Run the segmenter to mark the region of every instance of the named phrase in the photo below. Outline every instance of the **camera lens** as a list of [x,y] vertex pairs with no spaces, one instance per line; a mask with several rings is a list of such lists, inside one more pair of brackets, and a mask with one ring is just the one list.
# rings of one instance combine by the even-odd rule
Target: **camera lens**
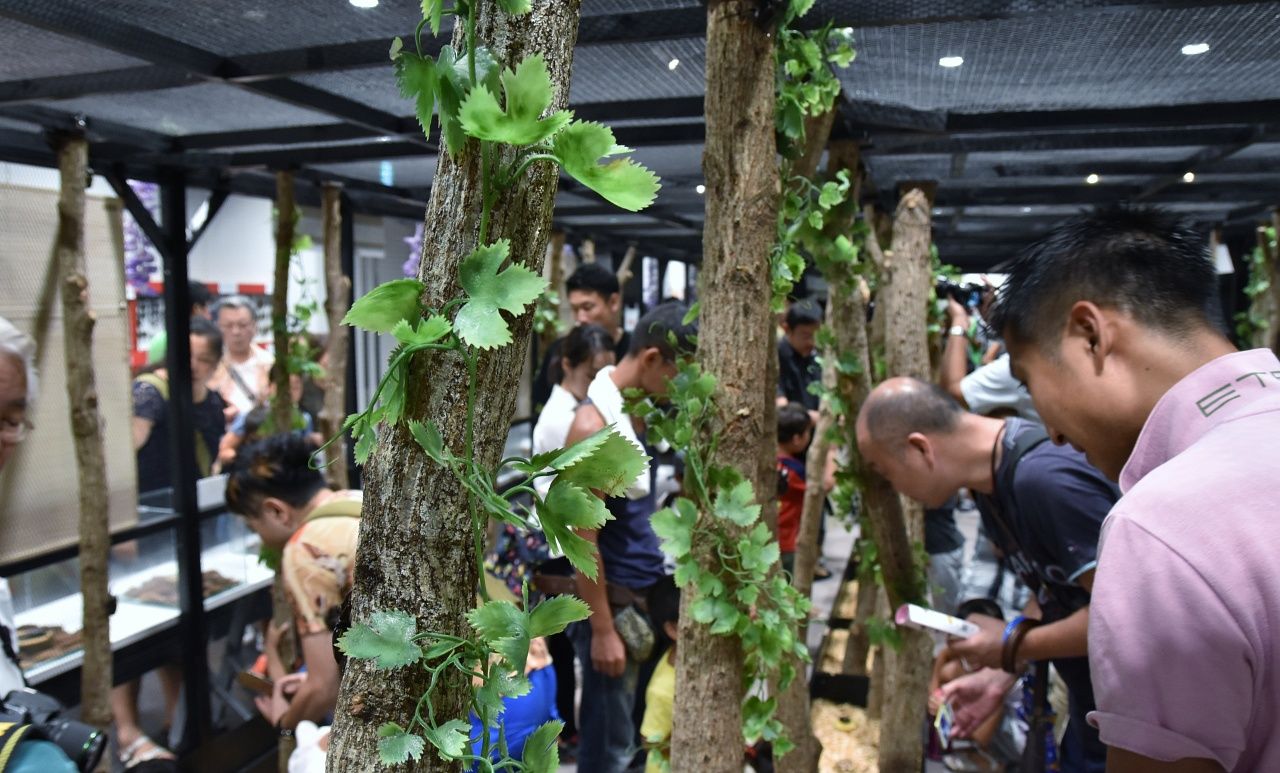
[[72,720],[57,719],[48,721],[39,728],[45,737],[60,748],[77,766],[82,771],[88,772],[94,769],[105,752],[107,741],[106,735],[89,725]]

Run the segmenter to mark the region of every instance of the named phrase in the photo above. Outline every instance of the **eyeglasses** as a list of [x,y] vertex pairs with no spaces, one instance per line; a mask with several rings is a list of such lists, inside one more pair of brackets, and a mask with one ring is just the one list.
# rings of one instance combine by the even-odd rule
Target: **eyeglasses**
[[29,420],[25,419],[17,421],[6,419],[0,421],[0,441],[11,444],[15,444],[23,442],[28,436],[30,431],[34,429],[34,425]]

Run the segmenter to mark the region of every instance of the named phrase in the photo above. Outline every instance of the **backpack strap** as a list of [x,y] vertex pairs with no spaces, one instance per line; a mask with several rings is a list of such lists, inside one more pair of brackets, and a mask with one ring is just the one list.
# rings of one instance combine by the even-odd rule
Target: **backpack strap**
[[20,724],[12,722],[0,722],[0,771],[7,770],[18,745],[32,727],[30,724]]
[[159,392],[163,400],[168,401],[169,397],[169,386],[167,380],[152,372],[139,375],[135,378],[135,382],[143,383],[153,387]]
[[[1042,427],[1032,424],[1023,429],[1013,441],[1012,446],[1006,450],[1006,461],[1001,479],[997,482],[998,490],[1008,492],[1011,499],[1016,499],[1013,485],[1018,464],[1030,451],[1049,440],[1048,434]],[[1006,423],[1006,429],[1010,424]]]
[[[201,478],[209,476],[212,468],[212,455],[199,430],[194,430],[193,434],[195,455],[198,473]],[[135,383],[143,383],[155,388],[165,402],[169,401],[169,384],[167,380],[154,373],[146,373],[135,377]]]

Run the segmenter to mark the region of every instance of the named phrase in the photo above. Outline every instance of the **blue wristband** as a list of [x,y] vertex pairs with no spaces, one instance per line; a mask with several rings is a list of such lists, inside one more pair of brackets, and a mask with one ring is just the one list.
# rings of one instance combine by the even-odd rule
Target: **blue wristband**
[[1002,644],[1007,643],[1020,624],[1024,622],[1027,618],[1023,615],[1018,615],[1007,624],[1004,630],[1002,638]]

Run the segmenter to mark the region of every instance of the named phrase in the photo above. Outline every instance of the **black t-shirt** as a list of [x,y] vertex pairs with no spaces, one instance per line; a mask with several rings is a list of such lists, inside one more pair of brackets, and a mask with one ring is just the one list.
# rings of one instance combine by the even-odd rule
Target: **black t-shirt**
[[[532,386],[532,409],[535,417],[539,414],[549,398],[553,387],[561,381],[563,374],[560,366],[561,352],[564,341],[564,336],[552,342],[544,356]],[[616,361],[620,362],[630,349],[631,335],[624,330],[614,348]]]
[[799,403],[809,410],[818,410],[820,401],[819,396],[810,392],[809,388],[812,383],[821,382],[821,368],[814,353],[804,358],[793,347],[784,336],[778,343],[779,373],[778,395],[784,397],[790,402]]
[[958,499],[954,497],[940,508],[924,510],[924,541],[926,553],[930,555],[950,553],[964,546],[964,536],[956,525],[954,512]]
[[[153,426],[146,442],[137,452],[138,493],[142,493],[172,486],[169,417],[166,401],[156,387],[143,381],[135,381],[133,385],[134,416],[152,421]],[[194,420],[196,433],[207,448],[209,461],[216,459],[220,440],[225,431],[224,401],[218,393],[210,389],[205,400],[194,404]]]
[[[996,490],[993,496],[974,493],[986,533],[1024,584],[1037,594],[1045,623],[1058,621],[1089,604],[1090,595],[1075,581],[1096,566],[1098,540],[1103,521],[1118,498],[1118,490],[1076,450],[1046,440],[1026,453],[1018,462],[1012,477],[1012,491],[1002,489],[1000,482],[1007,481],[1015,439],[1027,431],[1043,431],[1038,424],[1016,418],[1006,420],[1001,463],[996,471]],[[1053,660],[1072,696],[1072,719],[1083,723],[1084,714],[1095,709],[1087,657]],[[1095,729],[1082,725],[1091,756],[1101,748]]]

